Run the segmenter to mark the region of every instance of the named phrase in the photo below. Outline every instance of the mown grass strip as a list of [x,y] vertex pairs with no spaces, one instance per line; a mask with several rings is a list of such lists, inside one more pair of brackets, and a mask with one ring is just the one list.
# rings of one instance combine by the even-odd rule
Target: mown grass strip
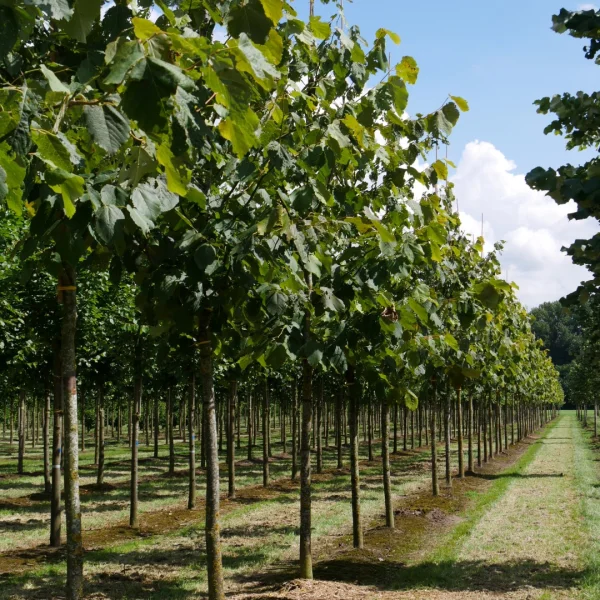
[[494,503],[505,493],[514,480],[510,475],[519,476],[530,465],[536,456],[541,446],[541,442],[564,417],[560,417],[546,426],[541,435],[524,453],[514,465],[502,472],[505,477],[494,480],[488,490],[476,496],[475,501],[461,517],[465,520],[456,526],[442,545],[437,548],[429,558],[432,563],[451,563],[457,560],[458,553],[462,544],[471,533],[479,522],[486,514]]

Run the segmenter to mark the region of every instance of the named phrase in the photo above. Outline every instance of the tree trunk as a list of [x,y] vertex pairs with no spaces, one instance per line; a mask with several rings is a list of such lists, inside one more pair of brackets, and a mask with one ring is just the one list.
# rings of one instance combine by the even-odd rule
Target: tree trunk
[[386,400],[384,402],[382,412],[382,455],[383,481],[385,505],[386,522],[386,526],[390,528],[394,528],[394,516],[392,499],[391,482],[390,462],[389,453],[389,406]]
[[206,424],[205,444],[207,461],[206,486],[206,517],[205,526],[208,590],[209,600],[224,600],[224,590],[219,522],[220,499],[219,492],[219,462],[217,446],[218,442],[215,399],[213,377],[212,355],[210,321],[210,312],[206,309],[202,315],[199,335],[200,355],[200,369],[203,387],[204,420]]
[[322,421],[323,399],[323,377],[321,377],[319,383],[319,389],[318,396],[316,400],[316,470],[318,474],[321,474],[323,470],[323,461],[322,438]]
[[57,340],[54,347],[54,357],[53,378],[54,382],[53,391],[53,409],[54,413],[53,428],[52,471],[51,519],[50,530],[50,546],[57,547],[61,546],[61,523],[62,519],[61,498],[61,487],[62,482],[61,471],[62,441],[62,429],[63,407],[62,397],[63,393],[61,373],[61,363],[60,340]]
[[154,458],[159,458],[159,397],[156,392],[154,400]]
[[18,429],[18,462],[17,471],[19,475],[24,475],[24,458],[25,444],[26,422],[25,390],[21,389],[19,393]]
[[252,391],[248,395],[248,408],[247,406],[248,414],[248,421],[247,423],[248,435],[247,458],[250,462],[252,459],[253,437],[253,416],[252,395]]
[[[312,425],[312,369],[307,359],[303,359],[302,409],[300,464],[301,489],[300,494],[300,578],[313,579],[311,540],[311,483],[310,440]],[[306,324],[305,337],[310,333],[310,316],[305,317]]]
[[461,392],[461,388],[459,386],[456,391],[457,393],[457,417],[458,451],[459,471],[458,478],[465,478],[464,460],[463,437],[463,412]]
[[446,485],[451,488],[452,484],[451,461],[451,412],[450,408],[451,402],[451,397],[450,388],[448,387],[446,391],[446,400],[444,404],[445,417],[444,420],[445,448],[445,475]]
[[469,392],[468,399],[468,472],[473,474],[474,470],[474,464],[473,441],[473,407],[472,394],[473,393]]
[[437,467],[437,449],[436,426],[436,406],[437,402],[436,393],[436,382],[433,378],[432,383],[433,388],[432,393],[432,400],[430,412],[431,432],[431,450],[432,472],[432,492],[433,496],[438,496],[439,492],[439,487]]
[[263,444],[263,486],[267,488],[269,481],[269,412],[270,408],[269,403],[269,385],[268,378],[265,379],[263,401],[262,422]]
[[99,388],[98,407],[98,451],[97,484],[100,487],[103,483],[105,456],[105,451],[104,444],[105,440],[104,421],[104,387],[102,383]]
[[336,398],[336,435],[337,457],[337,468],[339,469],[343,468],[342,441],[342,433],[343,421],[342,417],[344,394],[343,386],[341,386]]
[[139,426],[141,406],[143,389],[142,384],[142,358],[141,339],[137,338],[136,343],[134,366],[134,390],[133,401],[130,405],[131,409],[131,433],[130,431],[132,457],[131,462],[130,503],[130,527],[135,528],[139,527],[138,514],[138,461],[139,439]]
[[298,466],[298,442],[297,438],[298,404],[298,389],[294,378],[292,385],[293,390],[292,419],[292,471],[291,476],[292,480],[295,480],[297,476]]
[[230,382],[228,421],[227,448],[228,468],[228,497],[234,499],[236,494],[235,483],[235,442],[234,438],[235,432],[235,422],[237,395],[237,381],[234,380]]
[[359,454],[358,429],[358,414],[359,410],[358,401],[358,387],[355,380],[354,367],[349,367],[347,371],[347,382],[349,393],[349,406],[351,465],[352,514],[353,518],[353,544],[355,548],[363,548],[364,542],[361,519],[360,500]]
[[169,475],[173,476],[175,472],[175,458],[174,443],[173,420],[173,415],[172,392],[170,386],[167,392],[167,426],[169,441]]
[[189,452],[188,505],[188,509],[193,509],[196,505],[196,462],[195,447],[196,447],[194,422],[195,420],[195,372],[192,371],[190,382],[188,401],[188,434]]
[[71,266],[65,266],[59,282],[59,291],[62,295],[64,309],[61,330],[61,357],[64,410],[65,473],[64,477],[67,538],[67,577],[66,594],[67,600],[78,600],[83,597],[83,549],[81,531],[81,513],[79,489],[78,454],[78,425],[75,336],[77,313],[76,308],[75,271]]
[[44,472],[44,489],[46,494],[50,494],[51,490],[51,476],[50,459],[49,438],[50,416],[51,405],[49,383],[46,379],[44,413],[43,426],[43,450]]

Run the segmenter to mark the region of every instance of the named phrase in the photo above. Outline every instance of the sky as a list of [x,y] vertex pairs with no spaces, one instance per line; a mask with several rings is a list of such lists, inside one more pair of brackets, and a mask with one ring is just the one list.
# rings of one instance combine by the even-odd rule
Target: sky
[[[371,42],[379,26],[397,32],[402,40],[399,46],[391,45],[392,61],[398,62],[404,55],[414,56],[420,68],[419,80],[410,89],[408,114],[425,113],[437,109],[449,94],[461,96],[469,102],[470,111],[462,116],[452,136],[448,156],[458,167],[452,174],[464,229],[480,236],[482,213],[486,246],[504,239],[505,249],[501,258],[504,276],[519,285],[518,296],[527,308],[532,308],[543,302],[556,300],[574,290],[588,275],[584,268],[573,265],[560,248],[579,237],[588,237],[598,230],[595,223],[569,222],[567,216],[573,207],[560,207],[540,193],[529,190],[523,175],[536,166],[557,167],[568,162],[579,164],[586,156],[574,151],[566,152],[563,138],[542,134],[551,117],[536,114],[534,100],[557,93],[594,90],[597,85],[598,67],[583,57],[583,41],[551,31],[551,17],[563,7],[570,9],[591,8],[592,4],[570,3],[566,0],[477,0],[433,0],[428,2],[409,0],[347,0],[344,6],[348,25],[357,24],[365,38]],[[293,3],[302,16],[309,0],[297,0]],[[318,12],[325,16],[333,13],[331,6],[318,6]]]

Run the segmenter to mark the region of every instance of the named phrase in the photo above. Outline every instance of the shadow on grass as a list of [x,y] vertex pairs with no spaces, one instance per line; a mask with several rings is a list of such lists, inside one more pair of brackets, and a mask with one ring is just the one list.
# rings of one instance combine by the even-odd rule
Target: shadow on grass
[[480,473],[476,472],[474,473],[470,473],[470,476],[481,479],[489,480],[504,479],[508,478],[523,479],[552,478],[562,478],[564,474],[560,473],[551,473],[547,474],[543,473],[530,474],[518,473],[502,473],[494,474]]
[[[367,550],[350,552],[342,558],[318,563],[314,568],[315,579],[340,582],[374,587],[382,591],[417,589],[427,587],[455,592],[485,592],[507,593],[525,589],[571,589],[588,574],[585,570],[572,570],[530,560],[491,564],[483,561],[461,561],[427,562],[409,566],[401,562],[381,561]],[[298,576],[297,567],[288,563],[270,569],[259,582],[251,575],[234,577],[239,583],[254,583],[254,592],[271,590]]]

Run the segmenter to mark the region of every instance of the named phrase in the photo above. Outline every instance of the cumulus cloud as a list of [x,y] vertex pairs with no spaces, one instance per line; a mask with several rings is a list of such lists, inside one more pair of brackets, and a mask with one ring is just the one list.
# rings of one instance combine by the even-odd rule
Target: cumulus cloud
[[576,238],[589,237],[598,230],[595,222],[580,222],[568,221],[567,214],[575,209],[571,204],[560,206],[542,193],[531,190],[526,184],[524,175],[516,172],[516,165],[491,143],[475,141],[466,145],[453,180],[458,201],[463,230],[477,237],[481,234],[483,214],[483,230],[487,251],[498,241],[506,241],[501,258],[503,274],[519,286],[518,297],[529,309],[545,301],[556,300],[574,290],[581,281],[589,278],[588,270],[572,264],[571,259],[561,252],[561,247],[569,245]]
[[598,10],[597,6],[594,4],[588,3],[578,4],[578,10],[582,10],[580,11],[587,10]]

